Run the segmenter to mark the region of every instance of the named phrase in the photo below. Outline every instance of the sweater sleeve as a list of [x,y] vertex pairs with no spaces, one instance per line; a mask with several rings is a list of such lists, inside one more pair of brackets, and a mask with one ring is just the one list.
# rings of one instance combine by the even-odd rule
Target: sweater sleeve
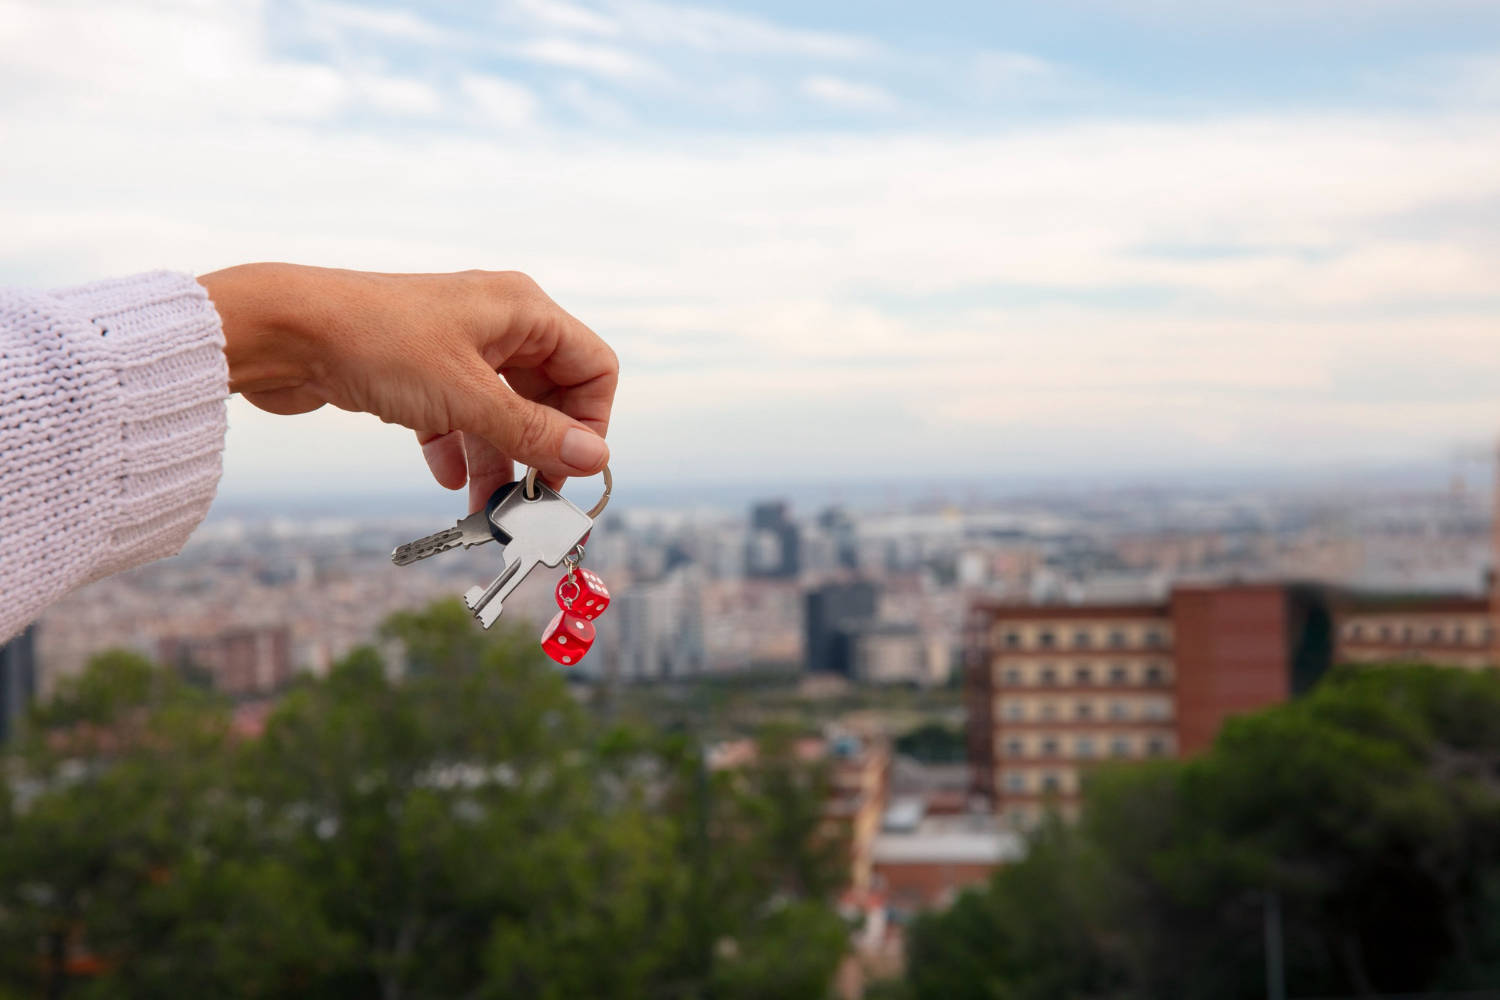
[[91,580],[177,552],[208,510],[219,479],[226,422],[227,374],[220,320],[204,289],[189,275],[157,272],[49,292],[0,288],[0,594],[0,642],[11,637],[58,597]]

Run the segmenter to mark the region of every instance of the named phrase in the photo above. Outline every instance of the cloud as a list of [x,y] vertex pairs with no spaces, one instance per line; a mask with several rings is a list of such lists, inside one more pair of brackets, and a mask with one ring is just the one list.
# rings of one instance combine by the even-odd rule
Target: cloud
[[521,20],[539,24],[549,29],[605,36],[614,36],[620,34],[620,26],[617,20],[600,12],[562,0],[514,0],[507,7]]
[[538,101],[529,89],[512,81],[485,74],[467,74],[459,82],[459,88],[481,119],[486,122],[508,128],[517,128],[530,124],[534,118]]
[[[199,272],[250,259],[286,259],[387,271],[520,267],[618,347],[625,371],[612,439],[622,477],[743,475],[748,463],[786,477],[878,476],[898,456],[918,456],[935,474],[1142,468],[1152,463],[1380,459],[1436,450],[1500,419],[1486,393],[1431,388],[1500,384],[1496,291],[1500,242],[1462,206],[1500,205],[1500,116],[1470,104],[1432,110],[1130,117],[832,134],[768,130],[693,134],[642,128],[577,132],[548,126],[549,109],[627,125],[640,105],[571,66],[534,84],[461,53],[437,70],[354,51],[319,62],[284,55],[249,8],[1,3],[4,159],[0,164],[0,280],[58,284],[163,265]],[[382,488],[424,476],[409,434],[348,413],[281,419],[234,406],[226,489]],[[861,112],[890,109],[897,98],[858,79],[796,70],[808,97]],[[1043,76],[1052,70],[1004,53],[992,67],[1002,82]],[[586,55],[633,30],[619,7],[607,8],[621,35],[595,31]],[[1422,391],[1392,391],[1392,377],[1415,359]],[[390,130],[350,111],[375,107],[396,121]],[[111,64],[107,88],[75,67]]]
[[802,93],[828,106],[841,109],[865,112],[883,112],[893,110],[899,105],[897,99],[881,87],[871,84],[857,82],[834,76],[820,75],[805,78],[800,85]]
[[870,56],[879,52],[881,47],[871,39],[853,34],[813,31],[790,28],[758,17],[701,7],[653,2],[649,0],[617,0],[611,6],[623,33],[655,45],[686,47],[702,51],[795,55],[813,58],[844,60]]
[[598,75],[619,80],[637,81],[664,77],[662,70],[651,62],[627,50],[614,46],[557,37],[522,42],[513,49],[521,57],[537,62]]
[[1448,106],[1487,108],[1500,107],[1500,51],[1419,58],[1398,66],[1364,74],[1363,81],[1370,90],[1379,96],[1421,100]]

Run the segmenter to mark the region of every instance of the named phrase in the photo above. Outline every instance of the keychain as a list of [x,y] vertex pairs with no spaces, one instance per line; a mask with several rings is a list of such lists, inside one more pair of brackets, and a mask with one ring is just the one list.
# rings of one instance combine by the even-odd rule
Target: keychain
[[610,603],[610,594],[598,575],[581,567],[585,543],[596,519],[611,498],[613,478],[607,465],[602,471],[604,490],[597,503],[586,513],[541,482],[534,467],[522,479],[498,488],[484,508],[458,521],[455,526],[398,547],[392,554],[393,563],[403,566],[457,547],[467,548],[492,541],[500,542],[505,563],[501,572],[487,587],[473,586],[463,598],[483,627],[488,628],[499,618],[505,600],[536,565],[567,566],[567,573],[555,588],[559,611],[542,635],[542,647],[549,657],[564,665],[573,665],[591,648],[595,635],[592,622]]
[[580,543],[563,559],[567,571],[555,589],[555,597],[560,610],[542,633],[542,648],[550,658],[563,665],[574,665],[590,650],[595,638],[595,630],[592,623],[609,605],[611,595],[598,575],[580,565],[585,552],[584,544]]

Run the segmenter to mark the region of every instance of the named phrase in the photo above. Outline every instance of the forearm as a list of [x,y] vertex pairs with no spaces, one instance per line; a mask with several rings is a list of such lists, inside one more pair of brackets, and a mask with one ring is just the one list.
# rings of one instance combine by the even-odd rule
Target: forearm
[[176,552],[209,508],[219,478],[227,379],[220,322],[207,296],[190,276],[161,272],[51,292],[0,290],[0,340],[5,356],[0,385],[0,640],[15,633],[52,601],[89,580]]

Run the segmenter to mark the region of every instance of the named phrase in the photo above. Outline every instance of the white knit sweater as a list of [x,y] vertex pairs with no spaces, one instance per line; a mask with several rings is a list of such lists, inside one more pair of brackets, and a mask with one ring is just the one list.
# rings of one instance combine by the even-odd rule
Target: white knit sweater
[[0,642],[18,632],[50,602],[86,582],[178,551],[208,510],[219,479],[226,422],[227,372],[220,320],[204,289],[189,275],[157,272],[51,292],[0,288],[0,568]]

